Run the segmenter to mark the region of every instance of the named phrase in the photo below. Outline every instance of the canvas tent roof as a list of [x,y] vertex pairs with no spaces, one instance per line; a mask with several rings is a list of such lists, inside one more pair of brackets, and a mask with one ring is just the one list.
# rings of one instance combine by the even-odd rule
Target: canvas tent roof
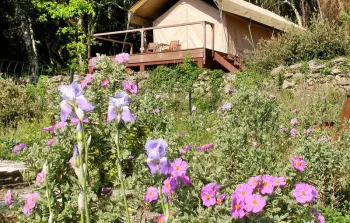
[[[233,14],[253,21],[272,28],[286,32],[296,28],[302,28],[290,21],[268,10],[262,8],[250,3],[243,0],[217,0],[219,7],[225,12]],[[152,26],[152,22],[164,13],[174,5],[178,1],[174,0],[139,0],[129,11],[129,19],[131,23],[139,25],[148,26]],[[214,0],[202,0],[210,4],[214,4]]]

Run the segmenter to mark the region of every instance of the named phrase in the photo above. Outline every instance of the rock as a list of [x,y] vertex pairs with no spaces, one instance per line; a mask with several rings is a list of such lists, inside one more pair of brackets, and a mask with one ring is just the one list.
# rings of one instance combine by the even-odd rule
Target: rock
[[317,64],[314,66],[309,66],[310,69],[312,73],[317,73],[321,72],[325,67],[326,69],[326,65],[325,64],[321,64],[317,65]]
[[341,78],[339,79],[338,80],[338,85],[342,85],[342,86],[346,85],[350,85],[350,79],[348,78],[339,77]]
[[337,75],[341,73],[342,71],[338,68],[333,68],[331,71],[332,76],[333,75]]
[[285,67],[286,66],[280,65],[279,67],[275,68],[270,72],[271,76],[275,77],[276,76],[280,73],[282,73],[284,71]]
[[342,65],[346,62],[346,58],[342,57],[340,57],[335,59],[334,59],[330,62],[333,64],[338,65]]
[[320,77],[322,75],[319,73],[311,73],[313,74],[309,74],[308,77],[311,78],[316,79]]
[[288,72],[284,74],[284,76],[285,78],[289,78],[294,76],[294,73],[293,73]]
[[285,89],[289,89],[293,87],[294,85],[295,87],[295,83],[294,82],[290,82],[285,80],[283,83],[282,88]]
[[301,66],[301,63],[297,63],[299,64],[295,64],[288,67],[288,72],[292,73],[296,73],[300,70]]
[[4,161],[0,161],[0,187],[2,187],[6,185],[13,185],[20,184],[24,183],[22,172],[23,172],[27,169],[25,165],[25,163],[21,162]]
[[296,73],[294,76],[295,79],[301,79],[305,78],[305,75],[302,73]]

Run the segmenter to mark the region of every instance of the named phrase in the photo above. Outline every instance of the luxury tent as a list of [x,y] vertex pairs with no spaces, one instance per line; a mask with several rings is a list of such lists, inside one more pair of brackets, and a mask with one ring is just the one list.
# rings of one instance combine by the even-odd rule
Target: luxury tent
[[[243,0],[139,0],[129,11],[128,17],[129,23],[140,26],[141,28],[129,30],[95,34],[91,37],[103,40],[130,46],[130,59],[126,67],[133,69],[138,69],[142,71],[148,66],[152,66],[181,63],[186,56],[191,55],[194,60],[202,67],[211,68],[222,68],[232,72],[240,70],[241,60],[246,50],[251,50],[262,39],[266,39],[281,32],[292,32],[296,29],[302,29],[301,27],[272,12],[254,5]],[[140,53],[134,54],[134,43],[123,42],[112,38],[113,35],[122,34],[126,35],[129,33],[139,33],[139,35],[133,35],[139,38]],[[146,38],[146,33],[152,33],[151,38]],[[89,46],[89,59],[91,55],[91,50]]]
[[[265,9],[261,8],[243,0],[143,0],[139,0],[129,11],[129,22],[135,24],[145,27],[155,26],[154,27],[201,21],[207,21],[213,23],[215,36],[214,49],[219,52],[236,55],[258,43],[261,38],[265,39],[280,31],[287,32],[292,32],[295,28],[299,28],[297,25],[274,13]],[[200,24],[183,27],[176,27],[160,30],[154,30],[154,42],[170,42],[176,36],[180,41],[181,49],[188,49],[201,47],[202,36]],[[207,48],[212,49],[210,27],[207,27],[206,38],[207,44]]]

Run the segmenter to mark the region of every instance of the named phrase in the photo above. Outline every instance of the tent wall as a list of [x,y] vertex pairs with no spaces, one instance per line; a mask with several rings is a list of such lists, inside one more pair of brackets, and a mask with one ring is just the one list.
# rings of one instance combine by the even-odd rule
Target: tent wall
[[231,14],[225,13],[226,23],[227,27],[228,51],[229,54],[237,55],[246,50],[250,50],[254,47],[252,44],[256,45],[261,39],[266,39],[272,37],[274,30],[266,28],[249,21],[245,20]]
[[[224,16],[222,21],[220,17],[219,10],[199,0],[181,0],[165,13],[153,22],[153,26],[160,26],[177,24],[200,21],[207,21],[213,23],[215,26],[215,39],[214,46],[215,50],[226,53],[228,49],[226,38],[226,31],[225,26],[226,22]],[[169,44],[173,40],[179,40],[181,45],[181,49],[190,49],[203,47],[203,29],[201,24],[194,25],[154,30],[154,41],[158,43],[164,43]],[[212,49],[212,28],[207,24],[206,33],[206,48]]]

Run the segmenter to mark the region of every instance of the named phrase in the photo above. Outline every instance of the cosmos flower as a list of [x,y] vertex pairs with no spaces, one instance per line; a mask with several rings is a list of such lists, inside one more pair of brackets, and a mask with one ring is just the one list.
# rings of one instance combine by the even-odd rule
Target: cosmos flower
[[297,156],[299,157],[295,157],[291,158],[292,163],[294,168],[298,171],[300,172],[304,172],[306,166],[306,162],[301,158],[303,157]]
[[158,189],[154,187],[149,187],[146,192],[145,197],[145,201],[149,203],[151,203],[153,201],[158,200]]
[[8,190],[5,195],[4,198],[5,204],[9,206],[11,205],[12,201],[12,197],[11,190]]
[[261,212],[264,207],[266,206],[266,202],[265,198],[260,195],[253,194],[248,196],[247,196],[245,200],[245,204],[244,209],[248,212],[257,213]]
[[117,55],[116,56],[115,58],[118,63],[121,64],[127,63],[129,60],[129,54],[127,53],[121,53]]

